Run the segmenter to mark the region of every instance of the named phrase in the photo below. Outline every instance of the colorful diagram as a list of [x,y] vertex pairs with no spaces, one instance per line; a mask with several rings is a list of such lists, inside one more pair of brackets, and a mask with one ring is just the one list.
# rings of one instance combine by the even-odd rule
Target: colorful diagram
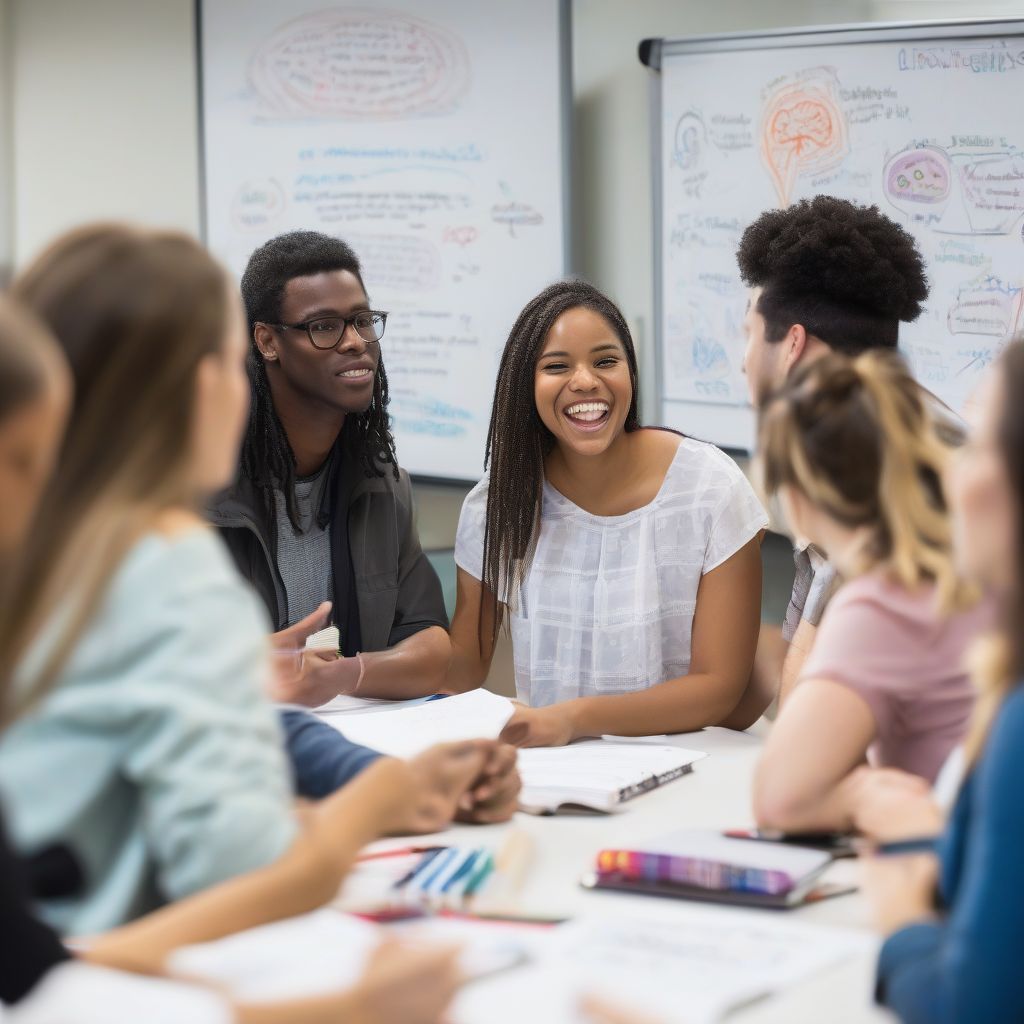
[[909,215],[924,207],[942,206],[949,198],[952,179],[951,165],[947,153],[939,147],[926,146],[909,149],[896,154],[886,163],[883,173],[883,182],[886,195],[895,207]]
[[774,184],[781,207],[789,206],[797,177],[823,174],[835,168],[849,153],[846,122],[837,99],[835,77],[825,68],[802,73],[796,80],[774,86],[763,104],[761,154]]
[[405,13],[341,6],[296,18],[273,33],[251,58],[248,70],[249,84],[272,116],[287,118],[325,118],[357,121],[408,118],[449,114],[457,108],[472,82],[467,47],[457,35]]

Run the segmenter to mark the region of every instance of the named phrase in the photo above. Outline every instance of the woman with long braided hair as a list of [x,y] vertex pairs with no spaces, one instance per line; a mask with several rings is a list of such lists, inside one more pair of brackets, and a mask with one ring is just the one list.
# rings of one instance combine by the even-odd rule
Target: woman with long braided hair
[[502,737],[519,745],[560,745],[581,737],[613,733],[636,736],[693,730],[722,721],[735,707],[749,679],[758,630],[761,580],[759,537],[768,519],[738,467],[716,447],[665,430],[641,428],[638,416],[637,360],[627,324],[614,303],[586,282],[570,281],[551,286],[526,305],[511,331],[499,368],[487,445],[488,475],[466,498],[457,534],[458,602],[452,630],[453,657],[448,689],[465,690],[481,684],[488,673],[497,635],[506,618],[510,625],[520,707]]

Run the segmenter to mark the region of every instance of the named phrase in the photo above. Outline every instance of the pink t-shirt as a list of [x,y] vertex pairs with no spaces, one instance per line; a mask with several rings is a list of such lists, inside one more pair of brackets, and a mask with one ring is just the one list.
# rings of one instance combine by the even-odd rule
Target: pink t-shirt
[[933,781],[950,751],[963,740],[976,694],[963,664],[972,641],[992,628],[995,616],[987,600],[968,610],[943,617],[938,613],[934,587],[928,585],[911,592],[882,572],[872,572],[849,581],[832,597],[799,680],[829,680],[846,686],[866,701],[876,721],[876,741],[868,752],[871,764],[902,769]]

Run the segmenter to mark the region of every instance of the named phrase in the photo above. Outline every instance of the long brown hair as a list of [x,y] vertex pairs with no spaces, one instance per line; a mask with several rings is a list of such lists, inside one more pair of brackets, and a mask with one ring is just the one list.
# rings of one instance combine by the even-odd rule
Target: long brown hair
[[864,529],[860,572],[882,565],[907,589],[934,582],[943,607],[948,608],[967,599],[971,594],[958,578],[953,567],[951,529],[940,479],[950,451],[938,438],[922,390],[898,355],[874,350],[853,360],[833,352],[798,370],[763,406],[759,428],[759,447],[766,491],[773,495],[784,486],[792,486],[843,526]]
[[484,587],[478,631],[481,651],[492,649],[502,624],[506,599],[512,600],[526,575],[539,527],[545,459],[555,440],[540,418],[535,401],[535,367],[548,334],[558,317],[572,309],[584,307],[605,318],[623,346],[632,382],[632,399],[624,425],[626,433],[639,429],[638,366],[631,334],[621,311],[607,296],[585,281],[571,280],[550,285],[526,305],[512,327],[499,366],[486,445],[485,468],[489,466],[489,482],[485,524],[482,581]]
[[1014,588],[1006,608],[1000,634],[981,642],[972,655],[975,678],[979,689],[979,696],[966,745],[968,759],[973,762],[980,755],[992,723],[1004,699],[1024,678],[1024,409],[1019,397],[1024,391],[1024,335],[1020,335],[1006,347],[997,365],[1002,379],[1002,414],[998,429],[998,439],[1005,471],[1014,499],[1016,510],[1015,550],[1006,554],[1015,567]]
[[17,595],[0,614],[0,680],[14,680],[14,671],[44,628],[57,630],[44,661],[33,669],[31,678],[20,679],[7,715],[19,713],[50,690],[125,555],[162,510],[199,502],[191,481],[193,412],[196,374],[202,358],[222,351],[228,323],[228,277],[196,241],[183,234],[117,225],[94,225],[75,230],[59,239],[13,282],[12,293],[52,330],[70,365],[74,383],[73,408],[57,469],[41,504],[35,527],[14,570],[11,593]]
[[19,409],[43,395],[54,375],[63,372],[63,359],[52,338],[36,317],[9,297],[0,296],[0,421],[4,420]]

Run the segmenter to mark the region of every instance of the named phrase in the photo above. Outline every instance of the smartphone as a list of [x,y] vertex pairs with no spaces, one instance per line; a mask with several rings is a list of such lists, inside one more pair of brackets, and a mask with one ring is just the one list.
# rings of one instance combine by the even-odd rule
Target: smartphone
[[855,842],[855,837],[847,833],[830,832],[787,833],[770,829],[732,829],[724,831],[723,835],[729,838],[789,844],[829,852],[836,858],[855,857],[858,851]]

